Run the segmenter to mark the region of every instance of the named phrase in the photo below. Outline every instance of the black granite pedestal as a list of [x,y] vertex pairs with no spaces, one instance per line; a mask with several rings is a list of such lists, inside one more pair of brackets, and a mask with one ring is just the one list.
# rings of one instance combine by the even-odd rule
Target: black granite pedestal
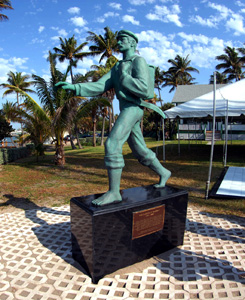
[[107,274],[111,273],[119,269],[159,254],[177,246],[183,244],[187,209],[188,195],[186,191],[167,186],[162,189],[156,189],[152,186],[142,186],[121,191],[123,202],[108,205],[103,207],[96,207],[90,202],[101,194],[72,198],[71,201],[71,222],[72,244],[72,253],[73,257],[88,273],[92,277],[92,281],[95,283]]

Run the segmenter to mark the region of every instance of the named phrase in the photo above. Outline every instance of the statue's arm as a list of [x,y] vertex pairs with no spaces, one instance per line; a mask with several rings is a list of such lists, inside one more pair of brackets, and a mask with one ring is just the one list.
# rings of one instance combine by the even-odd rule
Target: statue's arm
[[88,97],[92,97],[97,96],[112,88],[113,84],[111,76],[111,71],[110,71],[102,77],[96,82],[92,82],[82,83],[72,84],[65,82],[60,82],[55,85],[55,89],[62,88],[66,90],[71,90],[75,91],[76,96]]
[[150,79],[149,68],[144,58],[140,57],[136,57],[132,63],[133,64],[131,73],[128,72],[127,67],[127,65],[122,71],[121,81],[122,83],[123,88],[138,97],[144,99],[149,99],[150,83],[151,83]]

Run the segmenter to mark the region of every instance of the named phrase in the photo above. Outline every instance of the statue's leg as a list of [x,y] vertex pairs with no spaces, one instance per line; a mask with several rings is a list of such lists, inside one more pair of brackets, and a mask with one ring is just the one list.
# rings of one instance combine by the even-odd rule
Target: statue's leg
[[131,133],[128,140],[128,143],[134,155],[139,161],[143,165],[147,166],[159,175],[160,179],[158,184],[154,185],[157,188],[163,188],[171,175],[171,172],[162,166],[162,165],[157,158],[154,152],[147,148],[141,130],[140,126],[140,122],[139,122],[135,124],[135,125],[132,129]]
[[104,194],[100,197],[92,201],[93,204],[97,206],[103,206],[109,204],[118,202],[122,201],[122,198],[120,192],[120,183],[122,171],[122,168],[118,168],[114,169],[112,168],[108,168],[107,171],[108,171],[109,185],[109,190]]
[[123,110],[121,112],[105,143],[105,165],[108,171],[109,185],[109,190],[104,194],[100,197],[92,201],[93,205],[101,206],[121,201],[122,200],[120,192],[120,183],[122,170],[124,166],[124,161],[122,153],[122,149],[123,145],[127,140],[134,125],[142,116],[142,110],[137,107],[131,107]]

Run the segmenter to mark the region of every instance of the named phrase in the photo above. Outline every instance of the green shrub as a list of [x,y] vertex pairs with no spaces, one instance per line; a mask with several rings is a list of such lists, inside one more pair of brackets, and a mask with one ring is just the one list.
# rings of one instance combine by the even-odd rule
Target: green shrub
[[[81,138],[79,139],[82,146],[93,146],[93,137],[88,137],[84,138]],[[100,145],[101,143],[101,137],[96,137],[96,145]],[[104,139],[104,143],[106,139],[106,138],[105,136]]]
[[1,148],[0,151],[0,164],[6,164],[10,162],[16,161],[18,159],[23,158],[29,156],[31,152],[31,148],[29,147],[21,147],[19,148]]

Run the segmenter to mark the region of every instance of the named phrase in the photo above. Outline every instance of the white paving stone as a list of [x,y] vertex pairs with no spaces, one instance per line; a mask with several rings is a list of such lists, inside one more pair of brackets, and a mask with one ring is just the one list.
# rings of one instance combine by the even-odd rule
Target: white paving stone
[[82,271],[72,257],[71,246],[69,206],[64,206],[57,208],[43,208],[0,215],[0,300],[20,299],[63,300],[71,299],[84,300],[169,299],[211,299],[228,300],[232,299],[245,300],[245,220],[241,218],[229,217],[204,213],[194,209],[188,209],[184,245],[153,258],[152,259],[118,271],[100,280],[97,284],[93,284],[90,277]]

